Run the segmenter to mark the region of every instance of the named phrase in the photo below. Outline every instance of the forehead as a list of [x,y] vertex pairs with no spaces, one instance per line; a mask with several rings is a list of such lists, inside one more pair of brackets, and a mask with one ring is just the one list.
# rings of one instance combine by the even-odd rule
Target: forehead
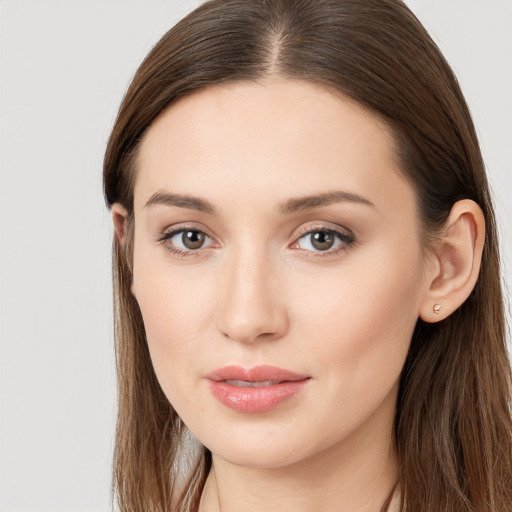
[[405,187],[412,193],[399,170],[391,132],[384,122],[352,100],[319,85],[304,81],[276,80],[264,83],[239,83],[210,87],[178,100],[159,116],[145,134],[138,157],[135,190],[135,207],[139,207],[158,190],[165,189],[174,192],[210,196],[218,194],[219,200],[252,199],[263,196],[278,201],[294,196],[324,191],[335,187],[354,192],[375,195],[376,202],[391,201]]

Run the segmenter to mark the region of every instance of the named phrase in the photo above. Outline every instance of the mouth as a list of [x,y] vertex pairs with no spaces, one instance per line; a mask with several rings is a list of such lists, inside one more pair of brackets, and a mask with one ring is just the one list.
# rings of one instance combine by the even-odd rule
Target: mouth
[[284,381],[278,381],[270,380],[257,382],[238,380],[224,380],[223,382],[230,385],[238,387],[265,387],[280,384]]
[[229,366],[216,370],[205,377],[208,381],[212,395],[224,405],[233,410],[243,413],[260,413],[269,411],[300,393],[311,378],[310,376],[271,366],[264,365],[248,369],[236,366]]

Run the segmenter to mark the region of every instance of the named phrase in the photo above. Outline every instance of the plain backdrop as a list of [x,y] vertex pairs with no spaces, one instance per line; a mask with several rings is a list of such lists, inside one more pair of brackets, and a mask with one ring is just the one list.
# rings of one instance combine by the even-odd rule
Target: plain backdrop
[[[102,156],[118,105],[135,68],[157,39],[200,1],[185,0],[0,0],[0,512],[105,512],[110,510],[110,465],[115,417],[115,387],[111,303],[110,266],[111,230],[109,213],[104,205],[101,188]],[[512,268],[512,0],[411,0],[407,2],[439,44],[456,71],[475,119],[494,192],[500,226],[505,281],[510,291]]]

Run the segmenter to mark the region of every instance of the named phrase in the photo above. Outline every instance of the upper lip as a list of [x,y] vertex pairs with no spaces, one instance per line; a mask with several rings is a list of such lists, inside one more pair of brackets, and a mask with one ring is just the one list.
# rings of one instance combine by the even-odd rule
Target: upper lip
[[288,370],[273,366],[267,365],[262,365],[247,369],[239,366],[232,365],[221,368],[215,370],[205,376],[206,378],[214,381],[237,380],[252,382],[277,381],[281,382],[288,381],[297,381],[309,378],[310,376],[293,372]]

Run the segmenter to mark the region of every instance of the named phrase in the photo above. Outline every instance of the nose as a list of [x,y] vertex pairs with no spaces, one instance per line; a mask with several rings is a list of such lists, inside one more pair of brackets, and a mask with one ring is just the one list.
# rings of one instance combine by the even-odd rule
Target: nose
[[218,329],[226,337],[239,342],[248,343],[267,340],[276,340],[282,337],[288,330],[288,317],[282,292],[279,288],[280,281],[277,270],[264,255],[250,254],[244,256],[239,254],[234,256],[226,265],[227,269],[223,276],[223,293],[221,293],[221,307],[218,320]]

